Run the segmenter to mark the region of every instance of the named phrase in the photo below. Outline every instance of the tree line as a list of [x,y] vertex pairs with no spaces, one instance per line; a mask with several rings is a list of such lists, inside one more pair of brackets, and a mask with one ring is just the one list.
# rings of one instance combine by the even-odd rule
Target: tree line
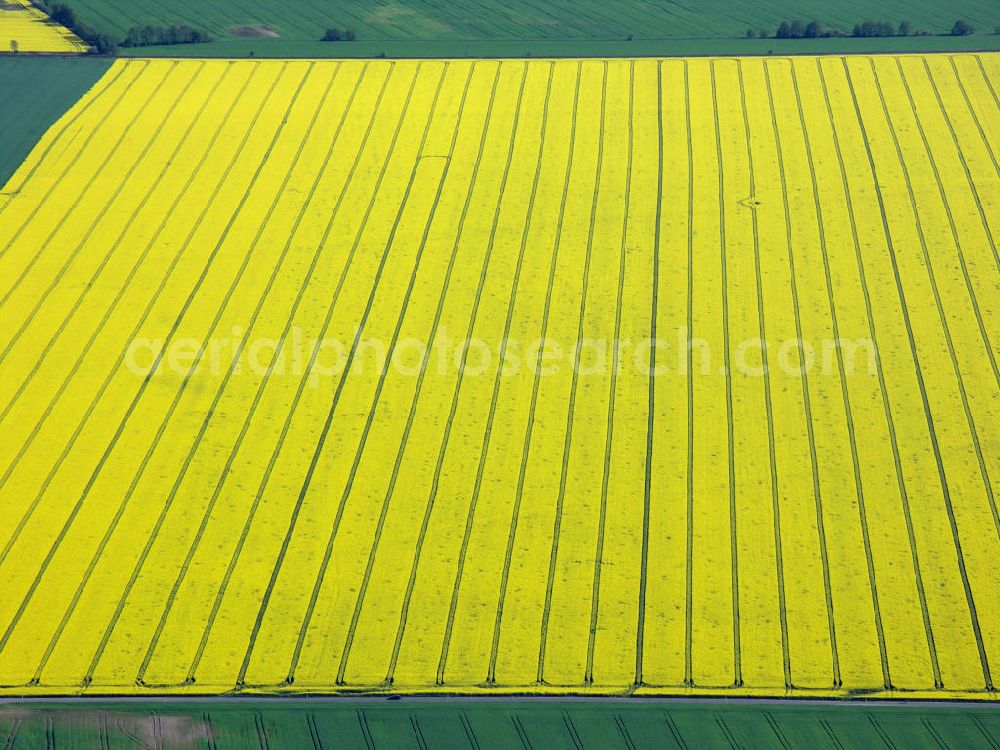
[[[929,31],[914,31],[911,21],[903,21],[897,24],[886,22],[866,21],[855,24],[849,35],[834,27],[825,27],[817,21],[804,22],[800,20],[781,21],[773,35],[761,30],[747,29],[746,38],[774,38],[781,39],[824,38],[850,36],[857,38],[890,37],[930,36]],[[975,33],[975,28],[965,21],[958,19],[947,34],[954,36],[967,36]],[[999,26],[994,33],[1000,33]]]
[[124,47],[136,47],[181,44],[204,43],[214,41],[209,34],[186,25],[175,25],[168,27],[147,26],[129,28],[126,38],[120,44]]
[[119,42],[112,36],[99,31],[95,28],[79,19],[72,7],[64,3],[51,3],[47,0],[30,0],[34,5],[49,16],[52,21],[61,25],[68,29],[85,42],[98,54],[115,54]]
[[119,46],[134,47],[212,42],[212,38],[208,33],[185,25],[175,25],[168,27],[151,26],[133,27],[127,33],[124,39],[120,40],[113,36],[99,31],[79,18],[74,9],[65,3],[55,3],[48,0],[30,0],[34,5],[47,15],[54,22],[64,26],[89,45],[93,53],[105,55],[115,55]]

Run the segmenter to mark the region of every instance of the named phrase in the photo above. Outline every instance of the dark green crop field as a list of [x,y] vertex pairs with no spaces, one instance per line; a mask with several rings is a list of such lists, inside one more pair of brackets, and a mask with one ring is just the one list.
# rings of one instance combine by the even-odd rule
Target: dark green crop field
[[[926,0],[883,0],[876,11],[863,0],[617,0],[611,3],[595,0],[317,0],[69,0],[85,22],[121,38],[133,26],[186,24],[209,32],[216,41],[200,45],[133,49],[134,54],[193,54],[217,56],[319,56],[422,55],[426,56],[583,55],[632,55],[827,52],[917,51],[1000,48],[1000,5],[994,0],[956,0],[947,4]],[[772,35],[783,20],[816,20],[824,27],[850,34],[854,24],[868,20],[910,24],[914,36],[866,39],[746,40],[747,29]],[[318,43],[327,27],[354,30],[356,42]],[[958,19],[971,23],[978,33],[963,37],[946,36]]]
[[460,40],[360,41],[337,44],[292,40],[228,39],[206,44],[122,48],[118,54],[145,57],[200,57],[223,58],[261,57],[276,58],[356,58],[385,57],[415,58],[630,57],[758,55],[920,53],[941,52],[1000,51],[1000,36],[953,37],[949,36],[859,39],[845,38],[781,40],[769,39],[684,39],[619,41],[611,40]]
[[101,77],[110,64],[108,59],[83,59],[12,57],[0,57],[0,191],[47,129]]
[[544,748],[548,750],[725,749],[731,748],[838,750],[860,748],[902,748],[920,750],[996,748],[1000,735],[1000,715],[989,707],[948,707],[884,705],[775,704],[554,701],[519,702],[515,701],[256,701],[94,703],[89,701],[54,704],[9,704],[0,708],[0,746],[9,749],[54,747],[119,748],[262,748],[354,748],[406,750],[476,750]]

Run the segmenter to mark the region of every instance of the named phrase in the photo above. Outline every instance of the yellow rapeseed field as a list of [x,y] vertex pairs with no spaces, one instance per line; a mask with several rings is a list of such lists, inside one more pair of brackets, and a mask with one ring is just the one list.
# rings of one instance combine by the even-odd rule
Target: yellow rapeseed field
[[50,22],[45,14],[30,3],[30,0],[0,0],[0,53],[9,53],[13,51],[53,53],[77,53],[86,51],[86,44],[69,30],[59,25]]
[[1000,166],[1000,55],[522,61],[121,61],[49,131],[0,195],[0,682],[7,693],[292,691],[499,692],[993,697],[1000,664],[1000,374]]

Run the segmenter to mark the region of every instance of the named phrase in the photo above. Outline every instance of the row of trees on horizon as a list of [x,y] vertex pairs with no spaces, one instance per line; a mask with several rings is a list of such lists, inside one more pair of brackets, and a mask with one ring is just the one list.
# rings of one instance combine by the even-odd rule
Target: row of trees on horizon
[[[817,21],[804,22],[800,20],[781,21],[773,36],[762,30],[747,29],[746,38],[766,38],[789,39],[842,37],[847,36],[858,38],[891,37],[930,36],[930,31],[915,31],[911,21],[901,21],[898,25],[888,22],[865,21],[855,24],[849,35],[835,27],[826,27]],[[963,20],[958,20],[946,35],[957,36],[967,36],[975,33],[975,27]],[[1000,26],[993,32],[1000,35]]]

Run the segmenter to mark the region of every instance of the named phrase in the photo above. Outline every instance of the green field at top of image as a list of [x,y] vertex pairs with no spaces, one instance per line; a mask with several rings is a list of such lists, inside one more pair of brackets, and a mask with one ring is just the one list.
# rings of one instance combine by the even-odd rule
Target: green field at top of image
[[[186,24],[209,32],[216,41],[206,44],[124,50],[126,54],[170,54],[212,56],[371,56],[428,56],[615,55],[768,54],[843,52],[986,50],[1000,48],[1000,37],[993,33],[1000,24],[1000,6],[991,0],[958,0],[945,4],[923,0],[885,0],[875,9],[860,0],[796,1],[730,0],[620,0],[612,4],[591,0],[367,0],[289,0],[280,3],[269,0],[176,0],[69,0],[82,19],[98,29],[122,37],[133,26]],[[850,35],[854,24],[868,20],[911,24],[912,33],[926,36],[866,39],[838,38],[798,40],[746,39],[747,29],[772,35],[782,20],[814,21]],[[358,42],[320,43],[326,28],[353,29]],[[958,18],[972,24],[977,34],[963,37],[947,36]]]
[[110,60],[104,59],[75,60],[62,58],[0,57],[0,190],[47,129],[101,77],[110,65]]

